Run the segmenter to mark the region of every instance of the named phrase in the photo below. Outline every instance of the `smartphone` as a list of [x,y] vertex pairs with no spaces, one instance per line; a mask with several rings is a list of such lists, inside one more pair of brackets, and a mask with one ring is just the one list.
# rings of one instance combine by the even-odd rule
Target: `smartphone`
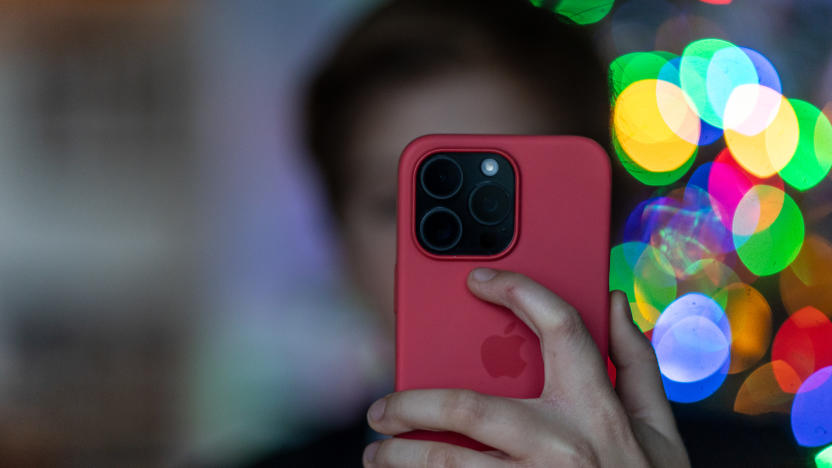
[[[430,135],[417,138],[406,147],[399,161],[398,182],[397,257],[395,273],[396,341],[396,390],[435,388],[465,388],[488,394],[518,398],[538,398],[545,380],[538,337],[508,309],[481,300],[472,295],[465,285],[469,272],[478,266],[521,272],[558,294],[579,311],[602,356],[608,356],[609,304],[608,285],[611,170],[607,154],[596,141],[574,136],[463,135]],[[447,442],[482,450],[488,447],[461,435],[447,432],[415,431],[401,437]]]

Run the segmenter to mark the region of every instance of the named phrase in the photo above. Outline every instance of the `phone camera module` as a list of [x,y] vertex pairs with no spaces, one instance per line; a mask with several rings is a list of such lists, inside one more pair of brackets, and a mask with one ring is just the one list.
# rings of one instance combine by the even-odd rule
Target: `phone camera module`
[[498,224],[503,221],[511,210],[511,198],[506,189],[492,182],[487,182],[477,186],[471,193],[469,201],[469,210],[473,218],[481,224],[490,226]]
[[419,233],[425,245],[431,249],[438,251],[446,251],[456,246],[459,242],[462,236],[462,223],[458,215],[449,209],[442,207],[435,207],[425,214],[420,223],[419,229]]
[[439,155],[434,157],[424,164],[421,173],[421,184],[426,193],[432,197],[438,199],[446,199],[452,197],[457,194],[461,187],[463,181],[462,170],[458,162],[446,156]]
[[517,182],[514,167],[506,156],[491,151],[461,151],[439,150],[424,156],[411,174],[414,199],[412,205],[412,236],[426,254],[444,257],[497,255],[509,248],[516,234],[516,219],[515,215]]

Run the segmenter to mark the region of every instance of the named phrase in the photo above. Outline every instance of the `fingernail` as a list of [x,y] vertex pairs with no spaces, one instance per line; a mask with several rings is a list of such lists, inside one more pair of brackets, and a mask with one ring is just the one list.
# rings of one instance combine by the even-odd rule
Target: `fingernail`
[[363,459],[367,462],[373,462],[376,454],[379,448],[380,442],[373,442],[365,448],[363,455]]
[[383,399],[378,400],[372,404],[368,411],[369,418],[374,421],[379,421],[383,416],[386,405],[386,398],[381,398]]
[[492,269],[486,268],[478,268],[472,271],[472,275],[473,279],[480,282],[484,282],[490,280],[496,276],[497,271]]

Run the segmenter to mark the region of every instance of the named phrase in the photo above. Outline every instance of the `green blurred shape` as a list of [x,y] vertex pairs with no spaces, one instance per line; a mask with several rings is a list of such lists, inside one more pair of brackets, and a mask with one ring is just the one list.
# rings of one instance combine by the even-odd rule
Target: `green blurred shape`
[[641,166],[628,156],[620,144],[614,130],[612,134],[613,148],[620,161],[629,174],[640,182],[649,186],[664,186],[669,185],[677,181],[685,175],[692,166],[696,158],[699,148],[697,147],[689,159],[677,169],[665,172],[653,172],[646,169]]
[[675,54],[663,51],[653,51],[649,52],[634,52],[617,57],[610,65],[609,78],[612,104],[619,94],[630,85],[635,82],[647,79],[659,79],[662,69],[672,60],[677,57]]
[[610,260],[610,290],[622,290],[626,295],[630,304],[633,320],[642,331],[647,331],[653,327],[659,315],[676,297],[677,282],[675,276],[671,275],[672,268],[667,260],[659,250],[648,244],[641,242],[627,242],[615,246],[611,249]]
[[624,291],[628,298],[630,303],[635,303],[635,280],[633,273],[636,263],[647,246],[647,244],[640,242],[627,242],[615,246],[611,249],[610,272],[610,291],[619,290]]
[[804,191],[813,187],[823,180],[832,167],[832,125],[827,117],[815,106],[807,102],[796,99],[789,99],[797,116],[799,128],[799,139],[796,151],[789,163],[780,172],[780,176],[788,183],[800,191]]
[[680,67],[680,85],[690,98],[701,118],[709,124],[722,128],[722,119],[720,115],[713,107],[709,98],[707,77],[711,60],[716,53],[723,49],[737,47],[730,42],[721,39],[707,38],[692,42],[683,51]]
[[562,0],[558,1],[546,0],[530,0],[531,4],[537,7],[546,9],[563,16],[573,22],[580,25],[585,25],[595,23],[603,19],[611,10],[615,0]]
[[723,47],[716,51],[710,59],[707,70],[706,85],[708,103],[717,118],[714,122],[707,121],[712,125],[720,128],[724,127],[723,118],[730,96],[739,85],[760,84],[760,78],[754,64],[744,50],[734,46],[729,47]]
[[712,298],[716,302],[725,310],[728,303],[728,294],[724,291],[727,286],[741,282],[739,277],[734,270],[727,265],[718,260],[711,258],[705,258],[695,262],[687,271],[688,275],[684,280],[680,281],[680,286],[686,290],[699,292]]
[[[787,267],[797,256],[802,246],[805,233],[805,227],[802,214],[798,206],[787,193],[783,193],[783,203],[780,213],[768,228],[749,236],[733,234],[734,244],[737,249],[738,256],[748,269],[757,276],[765,276],[777,273]],[[780,191],[777,188],[765,185],[758,185],[751,190],[757,190],[764,195],[766,191]],[[766,199],[765,195],[759,198]]]
[[832,444],[820,452],[815,456],[815,463],[818,468],[832,468]]

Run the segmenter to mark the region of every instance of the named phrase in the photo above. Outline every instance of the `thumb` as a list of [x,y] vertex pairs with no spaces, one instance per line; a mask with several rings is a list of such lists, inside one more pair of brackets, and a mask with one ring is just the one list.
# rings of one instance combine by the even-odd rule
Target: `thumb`
[[616,390],[625,409],[631,418],[647,424],[666,437],[678,440],[678,434],[670,406],[664,392],[657,361],[652,345],[633,322],[627,297],[622,291],[615,291],[611,294],[610,347],[611,358],[616,368]]

